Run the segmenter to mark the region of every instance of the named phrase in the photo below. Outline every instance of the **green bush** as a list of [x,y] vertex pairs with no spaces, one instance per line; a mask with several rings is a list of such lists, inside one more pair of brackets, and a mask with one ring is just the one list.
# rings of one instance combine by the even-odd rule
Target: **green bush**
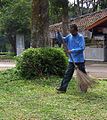
[[25,51],[18,57],[16,67],[19,74],[20,72],[20,75],[24,77],[29,78],[37,77],[43,75],[55,75],[62,76],[64,72],[67,65],[67,61],[66,56],[62,49],[54,48],[30,48]]

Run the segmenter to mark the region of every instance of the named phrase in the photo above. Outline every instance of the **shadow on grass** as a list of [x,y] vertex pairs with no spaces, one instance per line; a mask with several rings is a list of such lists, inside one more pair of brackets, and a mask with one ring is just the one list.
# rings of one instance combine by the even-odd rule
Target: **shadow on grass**
[[[31,80],[33,84],[37,85],[38,84],[42,86],[46,86],[55,87],[59,85],[57,84],[61,84],[60,83],[62,79],[63,78],[61,78],[57,76],[48,76],[50,77],[45,76],[43,77],[42,77],[30,80],[30,82]],[[27,81],[29,81],[28,79]]]

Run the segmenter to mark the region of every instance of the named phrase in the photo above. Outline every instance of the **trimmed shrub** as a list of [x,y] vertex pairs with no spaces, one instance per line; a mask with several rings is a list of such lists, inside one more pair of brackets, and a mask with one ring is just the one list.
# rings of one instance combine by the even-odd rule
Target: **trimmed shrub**
[[18,71],[18,72],[22,77],[29,78],[37,77],[43,75],[56,75],[61,76],[63,75],[67,65],[67,61],[66,56],[62,49],[56,48],[30,48],[25,51],[18,57],[16,67]]

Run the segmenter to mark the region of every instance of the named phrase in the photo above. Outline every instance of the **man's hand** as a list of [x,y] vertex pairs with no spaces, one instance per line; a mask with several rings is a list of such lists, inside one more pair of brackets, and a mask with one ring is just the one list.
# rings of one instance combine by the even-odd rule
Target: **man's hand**
[[69,54],[70,53],[73,51],[69,50],[65,50],[65,52]]

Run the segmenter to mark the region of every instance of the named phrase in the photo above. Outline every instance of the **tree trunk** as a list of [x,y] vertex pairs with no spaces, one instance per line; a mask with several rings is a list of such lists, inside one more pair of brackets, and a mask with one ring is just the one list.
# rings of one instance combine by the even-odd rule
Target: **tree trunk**
[[15,35],[13,36],[10,34],[8,34],[8,38],[10,43],[12,47],[12,53],[13,51],[15,56],[16,54],[16,36]]
[[80,8],[80,2],[81,1],[77,0],[77,9],[76,7],[77,11],[77,16],[80,16],[81,15]]
[[66,4],[63,6],[62,11],[62,24],[63,34],[65,37],[68,33],[68,0],[66,0]]
[[83,15],[83,0],[81,0],[81,15]]
[[37,47],[45,47],[49,45],[48,36],[49,21],[48,10],[48,5],[49,7],[48,2],[48,0],[32,0],[32,25],[31,34],[32,44],[31,42],[32,47],[36,48]]

